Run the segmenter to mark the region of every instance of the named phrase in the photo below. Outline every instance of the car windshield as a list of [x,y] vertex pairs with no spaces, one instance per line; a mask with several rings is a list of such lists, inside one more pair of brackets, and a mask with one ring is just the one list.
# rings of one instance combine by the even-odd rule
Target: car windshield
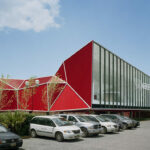
[[64,120],[64,118],[53,118],[52,120],[59,126],[68,126],[73,125],[67,121]]
[[5,128],[6,127],[1,126],[0,127],[0,133],[5,133],[9,131]]
[[118,115],[116,116],[120,121],[121,119],[121,121],[125,119],[123,116]]
[[104,120],[107,120],[108,122],[112,122],[114,121],[110,118],[104,116],[100,116],[106,119]]
[[83,116],[76,116],[77,119],[81,122],[87,122],[87,119],[83,118]]
[[91,116],[85,116],[83,117],[87,118],[87,120],[95,122],[99,122],[95,117]]
[[102,122],[108,122],[108,121],[105,117],[101,116],[96,116],[97,119]]
[[125,116],[123,116],[124,119],[129,120],[131,119]]

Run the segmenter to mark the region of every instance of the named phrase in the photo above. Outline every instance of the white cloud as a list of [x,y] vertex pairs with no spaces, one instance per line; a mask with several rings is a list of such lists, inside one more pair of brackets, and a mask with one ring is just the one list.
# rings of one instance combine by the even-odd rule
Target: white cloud
[[39,32],[46,29],[50,27],[58,27],[61,25],[60,24],[56,22],[56,18],[60,17],[59,16],[59,8],[60,8],[59,4],[59,0],[0,0],[0,28],[1,30],[5,28],[5,27],[10,28],[26,31],[27,30],[33,30],[37,32]]

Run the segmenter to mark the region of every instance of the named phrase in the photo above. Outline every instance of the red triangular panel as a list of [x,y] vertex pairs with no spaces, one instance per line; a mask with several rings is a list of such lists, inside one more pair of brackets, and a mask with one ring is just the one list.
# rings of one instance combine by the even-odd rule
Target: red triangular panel
[[21,85],[24,80],[16,79],[3,79],[3,81],[7,82],[5,83],[11,85],[12,87],[17,88]]
[[5,90],[9,89],[7,90],[11,89],[15,89],[14,88],[8,85],[7,82],[2,81],[4,82],[0,81],[0,88],[1,88]]
[[67,110],[82,109],[86,109],[86,108],[88,109],[89,108],[87,104],[85,104],[75,92],[67,85],[59,97],[55,102],[51,108],[50,111]]
[[[49,82],[49,80],[53,77],[49,76],[48,77],[34,78],[32,79],[35,80],[39,80],[39,84],[47,84],[45,83]],[[25,82],[29,80],[26,80],[22,83],[24,84],[21,84],[20,88],[24,88],[25,86]],[[33,85],[35,85],[34,83]]]
[[65,70],[64,69],[64,65],[62,64],[56,74],[56,76],[57,76],[63,80],[66,81]]

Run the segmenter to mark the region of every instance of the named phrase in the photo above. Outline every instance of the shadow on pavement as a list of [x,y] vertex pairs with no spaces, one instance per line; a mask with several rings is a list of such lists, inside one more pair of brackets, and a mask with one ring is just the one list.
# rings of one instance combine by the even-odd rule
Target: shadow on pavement
[[[82,137],[78,139],[66,140],[62,141],[64,142],[59,142],[62,143],[67,142],[67,143],[80,142],[84,140]],[[41,137],[37,137],[38,139],[49,140],[57,142],[55,138],[45,137],[39,136]]]
[[101,134],[97,136],[92,135],[94,136],[90,136],[84,138],[99,138],[104,137],[104,134]]

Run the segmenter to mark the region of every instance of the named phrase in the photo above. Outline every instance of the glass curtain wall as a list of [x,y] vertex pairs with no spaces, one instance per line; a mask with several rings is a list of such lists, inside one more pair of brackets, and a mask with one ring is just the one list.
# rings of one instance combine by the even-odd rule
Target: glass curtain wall
[[126,62],[117,56],[98,44],[94,42],[93,47],[93,71],[92,73],[93,77],[92,82],[93,96],[92,104],[98,105],[96,107],[103,108],[142,108],[142,109],[146,108],[150,108],[150,77],[131,65]]

